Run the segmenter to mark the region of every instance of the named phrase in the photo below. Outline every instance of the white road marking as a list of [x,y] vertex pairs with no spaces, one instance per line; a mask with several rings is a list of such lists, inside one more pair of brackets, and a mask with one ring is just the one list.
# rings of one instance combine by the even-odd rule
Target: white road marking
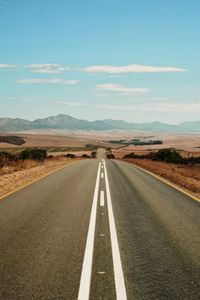
[[116,229],[113,211],[109,184],[108,179],[107,171],[105,161],[104,159],[103,164],[104,164],[105,180],[106,187],[107,199],[108,212],[109,222],[111,241],[112,253],[113,259],[114,275],[115,279],[116,297],[117,300],[127,300],[127,297],[125,284],[122,266],[119,248]]
[[95,229],[96,221],[97,208],[98,198],[99,185],[100,177],[100,163],[99,165],[97,175],[95,188],[91,213],[89,227],[87,237],[85,252],[84,257],[82,270],[80,284],[79,289],[78,300],[87,300],[89,299],[90,289],[91,280],[92,268],[93,257],[94,245]]
[[98,274],[102,275],[106,273],[107,272],[101,271],[99,271]]
[[104,173],[102,172],[101,174],[101,178],[104,178]]
[[104,201],[105,203],[104,198],[104,191],[100,191],[100,206],[103,207],[104,205]]

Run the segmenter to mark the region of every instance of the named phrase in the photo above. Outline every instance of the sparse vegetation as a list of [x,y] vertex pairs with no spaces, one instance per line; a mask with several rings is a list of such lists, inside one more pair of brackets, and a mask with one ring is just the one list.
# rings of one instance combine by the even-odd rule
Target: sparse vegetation
[[196,196],[200,197],[200,165],[183,165],[179,164],[167,163],[163,161],[154,161],[147,159],[129,159],[128,161],[152,172],[165,178],[186,189],[190,191],[196,195]]
[[200,164],[200,156],[183,157],[177,150],[173,149],[161,149],[155,152],[150,152],[146,154],[140,155],[138,155],[133,152],[126,154],[122,157],[125,159],[150,159],[154,161],[163,161],[168,163],[181,164],[189,165]]
[[53,156],[48,156],[46,159],[46,152],[33,151],[37,149],[28,149],[32,151],[23,152],[14,154],[7,152],[0,152],[0,197],[23,185],[30,182],[35,179],[52,171],[67,164],[73,161],[69,158],[63,155]]
[[0,151],[0,175],[8,174],[28,169],[35,167],[40,166],[46,161],[54,160],[56,163],[56,158],[51,156],[47,158],[47,154],[46,150],[36,149],[25,149],[15,154],[4,151]]
[[14,154],[4,151],[0,152],[0,175],[6,174],[10,174],[10,173],[19,171],[37,166],[42,161],[47,157],[46,151],[42,151],[37,149],[26,149],[21,152],[22,153]]
[[45,175],[52,171],[53,171],[73,161],[70,159],[63,156],[58,156],[46,159],[44,161],[30,160],[19,160],[10,164],[0,168],[0,196],[2,196],[34,180],[43,175]]
[[188,190],[195,194],[196,196],[200,197],[200,156],[191,156],[186,157],[180,154],[177,150],[173,149],[160,149],[159,151],[146,153],[146,154],[139,155],[132,152],[127,154],[122,157],[129,162],[139,166],[163,177]]

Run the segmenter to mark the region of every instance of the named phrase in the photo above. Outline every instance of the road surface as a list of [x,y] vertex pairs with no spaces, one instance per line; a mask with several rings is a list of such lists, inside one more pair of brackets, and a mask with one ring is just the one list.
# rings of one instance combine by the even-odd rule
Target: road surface
[[77,299],[81,300],[94,299],[117,299],[121,300],[132,299],[200,299],[200,204],[192,199],[148,174],[127,163],[113,160],[105,160],[100,158],[81,161],[54,173],[8,196],[0,201],[0,299],[50,299],[54,300],[67,299]]

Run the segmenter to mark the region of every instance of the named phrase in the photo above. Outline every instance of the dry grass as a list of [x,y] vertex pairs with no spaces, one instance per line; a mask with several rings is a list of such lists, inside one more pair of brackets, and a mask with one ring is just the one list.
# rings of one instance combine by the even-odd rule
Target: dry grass
[[153,161],[146,159],[127,159],[125,160],[129,162],[139,166],[165,178],[176,184],[181,187],[191,192],[196,196],[200,198],[200,165],[192,166],[171,164],[164,162]]
[[44,162],[38,162],[30,160],[20,161],[11,165],[0,169],[0,197],[15,190],[28,183],[42,176],[47,174],[52,171],[56,170],[58,168],[77,160],[78,159],[74,159],[66,158],[61,156],[45,160]]
[[[113,149],[113,154],[118,158],[123,158],[123,156],[132,152],[133,152],[137,155],[147,155],[152,152],[154,152],[154,153],[160,150],[161,149],[145,149],[141,149],[141,147],[136,147],[138,146],[132,147],[134,146],[130,146],[128,147],[127,147],[120,149],[117,150]],[[196,151],[194,151],[178,150],[176,148],[176,151],[180,153],[180,155],[184,158],[198,157],[200,156],[200,152]]]
[[3,166],[5,167],[0,168],[0,175],[10,174],[14,172],[18,172],[23,170],[30,169],[34,167],[40,166],[42,163],[43,162],[39,162],[31,160],[23,160],[25,161],[20,161],[14,162],[11,164]]

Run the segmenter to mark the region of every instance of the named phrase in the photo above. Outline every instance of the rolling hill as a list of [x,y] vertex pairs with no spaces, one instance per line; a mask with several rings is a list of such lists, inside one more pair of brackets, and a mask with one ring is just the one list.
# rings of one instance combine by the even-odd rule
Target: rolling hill
[[121,120],[114,120],[110,119],[91,121],[83,120],[75,118],[65,114],[60,114],[55,116],[51,116],[43,119],[37,119],[33,121],[30,121],[18,118],[15,119],[11,118],[0,118],[0,132],[14,132],[35,129],[58,129],[81,130],[94,130],[98,131],[111,130],[133,130],[170,132],[178,132],[182,133],[189,132],[200,133],[200,121],[184,122],[178,125],[172,125],[159,122],[145,123],[129,123],[125,121]]

